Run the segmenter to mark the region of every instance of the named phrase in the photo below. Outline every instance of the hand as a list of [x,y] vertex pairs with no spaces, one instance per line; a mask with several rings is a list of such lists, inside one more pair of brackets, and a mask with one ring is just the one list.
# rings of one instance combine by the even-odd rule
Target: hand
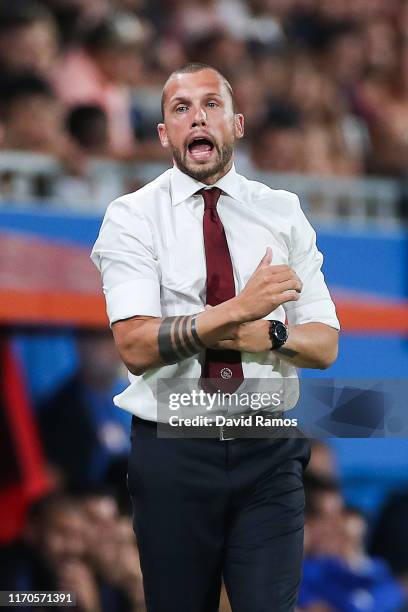
[[88,566],[82,561],[78,559],[70,559],[63,562],[57,570],[58,580],[58,588],[63,591],[71,591],[75,593],[77,604],[77,609],[83,612],[100,612],[101,609],[97,584],[94,575]]
[[272,249],[268,247],[264,256],[256,269],[241,292],[235,299],[242,315],[242,322],[246,322],[261,319],[281,305],[289,301],[298,301],[303,286],[301,281],[295,272],[288,265],[270,265],[272,260]]
[[241,324],[236,326],[228,338],[219,341],[211,348],[229,350],[235,350],[244,352],[255,353],[271,350],[271,341],[269,335],[269,321],[262,319]]

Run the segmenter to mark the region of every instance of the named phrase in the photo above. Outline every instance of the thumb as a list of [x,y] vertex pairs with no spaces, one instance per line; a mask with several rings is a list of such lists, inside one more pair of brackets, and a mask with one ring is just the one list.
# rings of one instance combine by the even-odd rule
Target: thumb
[[205,306],[205,310],[209,310],[214,307],[208,304]]
[[272,261],[272,251],[271,247],[267,247],[265,254],[261,260],[257,267],[257,269],[264,267],[266,267],[270,265]]

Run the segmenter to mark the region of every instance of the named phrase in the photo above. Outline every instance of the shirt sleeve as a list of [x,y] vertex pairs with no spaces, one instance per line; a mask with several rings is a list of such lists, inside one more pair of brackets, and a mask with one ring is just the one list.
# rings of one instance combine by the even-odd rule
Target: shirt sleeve
[[139,315],[161,317],[160,290],[160,273],[151,230],[142,212],[132,208],[129,203],[119,199],[113,202],[107,209],[99,234],[90,257],[101,273],[108,317],[111,325],[117,321]]
[[300,207],[299,199],[295,195],[296,199],[295,208],[295,220],[292,230],[291,242],[290,265],[295,271],[303,283],[303,288],[298,301],[288,302],[284,305],[289,325],[302,324],[312,322],[321,322],[339,330],[340,326],[336,313],[335,305],[332,300],[321,270],[323,257],[316,245],[316,234]]

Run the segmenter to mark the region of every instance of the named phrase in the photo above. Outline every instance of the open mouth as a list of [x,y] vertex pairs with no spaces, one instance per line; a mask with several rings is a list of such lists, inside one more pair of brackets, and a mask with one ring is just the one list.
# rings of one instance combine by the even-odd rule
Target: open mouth
[[206,161],[210,158],[212,153],[214,149],[214,145],[209,139],[203,138],[195,138],[189,143],[188,148],[191,157],[197,161]]

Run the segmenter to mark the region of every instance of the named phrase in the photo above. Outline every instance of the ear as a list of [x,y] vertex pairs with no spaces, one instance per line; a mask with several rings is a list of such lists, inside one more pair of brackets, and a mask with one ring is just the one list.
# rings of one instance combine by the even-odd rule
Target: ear
[[235,136],[238,140],[244,136],[244,117],[242,114],[236,113],[234,116],[234,126]]
[[167,134],[167,130],[165,124],[163,123],[159,123],[157,127],[158,131],[158,133],[161,144],[164,148],[168,148],[169,146],[169,142]]

